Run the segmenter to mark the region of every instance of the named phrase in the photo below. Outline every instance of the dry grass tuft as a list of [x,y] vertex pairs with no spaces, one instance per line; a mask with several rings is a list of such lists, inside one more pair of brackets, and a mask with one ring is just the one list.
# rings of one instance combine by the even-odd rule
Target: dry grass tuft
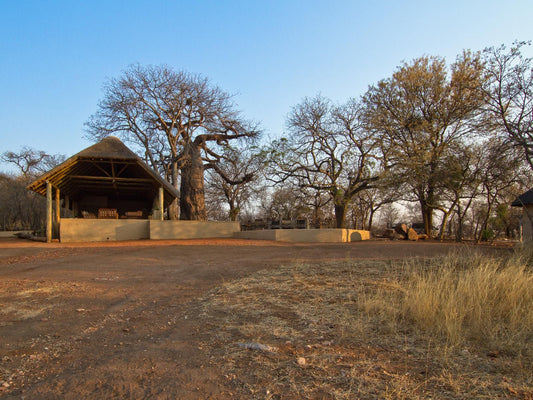
[[473,342],[479,347],[495,347],[515,354],[519,353],[532,352],[531,341],[533,334],[533,271],[522,254],[516,254],[508,260],[493,258],[471,254],[457,254],[434,260],[426,269],[420,269],[411,276],[407,284],[403,306],[403,315],[415,325],[436,336],[445,338],[449,345],[457,347]]
[[[532,341],[533,279],[530,257],[522,254],[507,260],[484,257],[474,252],[429,260],[414,260],[410,263],[375,261],[292,265],[260,273],[226,284],[206,298],[202,311],[207,326],[215,326],[209,346],[217,363],[223,365],[231,390],[243,398],[262,399],[394,399],[533,398],[533,366]],[[275,352],[251,350],[242,343],[255,343],[276,348]]]

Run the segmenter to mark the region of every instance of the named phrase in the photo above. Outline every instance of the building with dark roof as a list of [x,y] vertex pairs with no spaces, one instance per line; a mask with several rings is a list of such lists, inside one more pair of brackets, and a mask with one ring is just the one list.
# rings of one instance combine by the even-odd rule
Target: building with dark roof
[[521,232],[521,238],[524,243],[533,243],[533,189],[530,190],[517,197],[510,205],[517,207],[522,207],[523,212],[520,220]]

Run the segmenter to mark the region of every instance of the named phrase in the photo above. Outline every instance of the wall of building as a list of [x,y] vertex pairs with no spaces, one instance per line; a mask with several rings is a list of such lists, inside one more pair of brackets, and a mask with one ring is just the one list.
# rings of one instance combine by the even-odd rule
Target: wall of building
[[521,220],[522,230],[522,241],[529,244],[533,243],[533,204],[529,204],[523,207],[523,212]]
[[60,242],[107,241],[149,239],[149,225],[147,220],[109,219],[90,219],[62,218],[60,224]]

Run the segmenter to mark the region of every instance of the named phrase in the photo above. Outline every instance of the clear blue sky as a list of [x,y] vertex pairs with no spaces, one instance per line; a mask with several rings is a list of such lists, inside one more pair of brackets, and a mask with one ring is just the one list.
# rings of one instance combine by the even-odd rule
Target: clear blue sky
[[444,56],[450,62],[464,49],[480,50],[488,46],[533,39],[533,1],[452,0],[442,1],[285,0],[197,1],[126,0],[79,0],[0,0],[0,152],[19,149],[25,145],[53,154],[60,153],[69,156],[92,144],[83,138],[84,123],[96,110],[106,78],[117,77],[130,63],[165,65],[204,75],[223,89],[236,95],[235,100],[246,118],[260,121],[267,135],[274,136],[283,133],[287,112],[305,97],[321,93],[339,103],[363,94],[369,85],[389,76],[400,63],[426,54]]

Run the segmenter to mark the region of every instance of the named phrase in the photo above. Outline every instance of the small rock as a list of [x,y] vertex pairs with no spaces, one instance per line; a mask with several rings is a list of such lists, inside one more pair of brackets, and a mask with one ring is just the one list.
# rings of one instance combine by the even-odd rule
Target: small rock
[[76,309],[76,312],[82,312],[87,311],[83,308],[80,308]]
[[238,345],[243,348],[253,350],[258,350],[268,352],[277,352],[278,349],[275,347],[258,343],[239,343]]
[[11,387],[9,386],[11,385],[7,382],[3,382],[2,385],[2,387],[7,388]]
[[298,357],[297,362],[298,365],[301,366],[305,366],[306,364],[306,359],[303,357]]

